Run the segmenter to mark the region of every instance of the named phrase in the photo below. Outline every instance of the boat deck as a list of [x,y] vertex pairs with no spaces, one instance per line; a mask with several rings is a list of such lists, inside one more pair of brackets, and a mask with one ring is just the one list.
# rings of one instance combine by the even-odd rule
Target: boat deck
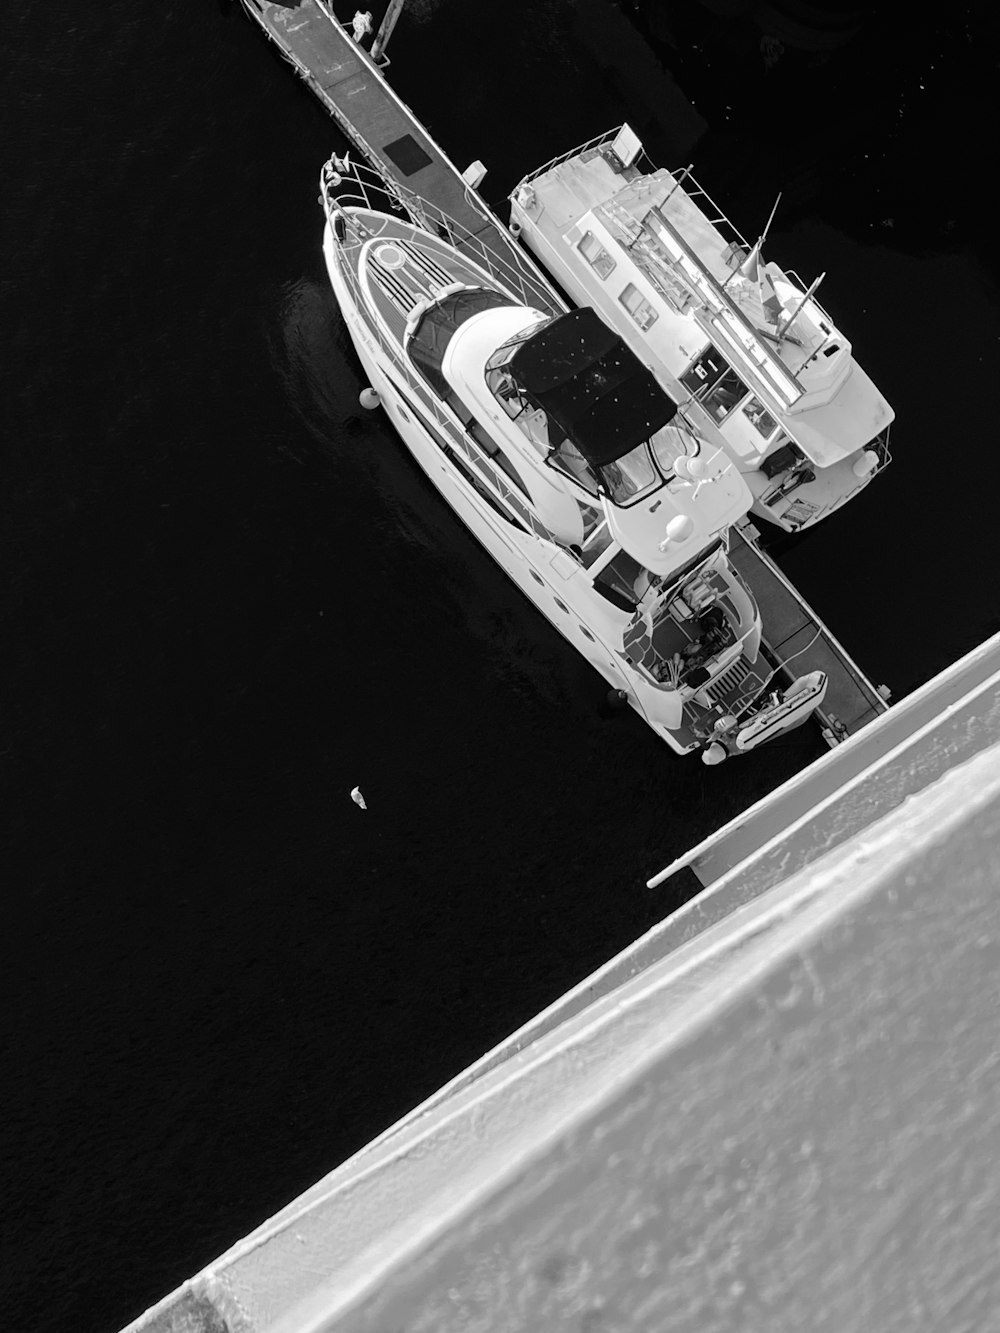
[[351,216],[345,253],[349,255],[355,280],[360,281],[364,241],[371,241],[374,248],[367,258],[369,299],[395,342],[402,345],[408,320],[418,303],[432,301],[455,283],[474,286],[490,283],[490,276],[460,256],[450,242],[416,229],[401,218],[356,210]]

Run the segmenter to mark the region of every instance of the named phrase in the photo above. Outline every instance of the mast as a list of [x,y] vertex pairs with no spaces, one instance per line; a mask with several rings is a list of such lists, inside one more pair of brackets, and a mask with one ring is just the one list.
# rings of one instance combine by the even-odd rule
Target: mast
[[802,296],[792,313],[781,322],[776,330],[776,336],[780,339],[784,337],[794,321],[798,316],[807,302],[816,291],[825,276],[825,271],[812,282],[807,290]]
[[728,276],[723,284],[724,289],[736,274],[759,283],[759,264],[762,254],[762,247],[766,239],[782,197],[782,191],[777,196],[769,217],[763,230],[751,251],[734,271]]

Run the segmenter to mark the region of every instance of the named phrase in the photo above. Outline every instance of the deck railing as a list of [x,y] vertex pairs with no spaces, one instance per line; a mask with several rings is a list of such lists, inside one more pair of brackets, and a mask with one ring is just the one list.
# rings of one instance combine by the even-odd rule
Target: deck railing
[[[693,169],[690,165],[672,174],[675,183],[673,188],[682,187],[690,197],[702,199],[703,204],[699,204],[711,223],[717,227],[721,222],[731,235],[731,239],[749,252],[751,244],[708,193],[693,176]],[[553,159],[524,177],[518,186],[527,184],[566,162],[590,150],[612,144],[622,131],[628,127],[624,124],[597,136]],[[651,174],[659,169],[642,147],[634,164],[641,174]],[[712,217],[706,210],[712,210]]]
[[614,140],[625,126],[620,126],[615,129],[595,137],[563,154],[554,158],[534,171],[522,178],[517,188],[528,183],[567,161],[582,154],[590,149],[599,147]]
[[[629,248],[644,250],[650,263],[662,265],[666,273],[692,290],[705,302],[709,336],[720,335],[727,344],[730,355],[789,411],[805,392],[793,371],[769,345],[727,290],[727,283],[717,280],[666,214],[670,197],[679,190],[692,200],[718,230],[731,248],[733,272],[753,247],[693,175],[690,165],[671,177],[672,184],[666,198],[637,221],[638,231]],[[590,150],[612,145],[624,126],[592,139],[526,176],[517,189]],[[636,162],[642,174],[653,174],[657,169],[641,147]]]
[[[513,248],[507,251],[509,260],[480,237],[435,205],[400,183],[385,177],[366,165],[352,162],[348,153],[342,160],[335,155],[325,165],[321,174],[322,199],[329,217],[331,210],[358,207],[384,213],[387,208],[404,213],[411,221],[454,245],[526,305],[550,313],[560,313],[567,308],[534,271],[530,261]],[[470,190],[470,203],[476,204]]]
[[782,493],[781,486],[786,477],[782,477],[760,497],[760,503],[769,508],[788,495],[793,497],[785,510],[774,509],[776,520],[794,521],[788,510],[794,511],[797,503],[803,504],[808,508],[803,518],[795,527],[800,527],[803,520],[812,524],[836,510],[857,494],[888,466],[892,459],[889,443],[891,427],[887,427],[864,447],[876,454],[877,462],[870,472],[858,479],[856,485],[842,492],[833,500],[824,505],[812,500],[805,501],[794,494],[796,487]]

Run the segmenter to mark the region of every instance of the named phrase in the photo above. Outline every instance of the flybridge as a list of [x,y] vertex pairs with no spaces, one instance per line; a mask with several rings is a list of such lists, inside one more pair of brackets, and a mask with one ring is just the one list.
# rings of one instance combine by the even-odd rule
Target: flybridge
[[678,407],[647,368],[592,308],[582,307],[555,318],[518,344],[508,364],[514,379],[574,443],[591,464],[601,465],[618,459],[646,441],[675,417]]
[[704,266],[659,206],[652,206],[639,223],[640,230],[630,247],[644,254],[655,264],[662,264],[700,297],[703,304],[700,321],[708,324],[712,338],[721,344],[731,359],[748,377],[763,386],[785,410],[792,410],[805,392],[797,378],[791,373],[719,282]]

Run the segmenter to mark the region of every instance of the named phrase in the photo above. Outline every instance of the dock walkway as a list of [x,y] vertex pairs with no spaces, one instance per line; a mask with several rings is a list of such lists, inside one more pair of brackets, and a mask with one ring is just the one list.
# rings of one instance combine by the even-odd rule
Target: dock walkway
[[769,654],[783,664],[792,678],[818,670],[826,672],[828,680],[826,695],[817,715],[832,745],[852,734],[887,710],[886,700],[753,538],[756,531],[750,523],[732,529],[730,559],[753,592],[759,606],[763,627],[762,641]]
[[[553,314],[568,309],[565,302],[535,263],[390,86],[381,68],[335,16],[327,0],[302,0],[295,5],[269,0],[242,0],[246,10],[284,54],[383,180],[387,190],[408,203],[413,195],[459,224],[454,243],[472,259],[481,261],[483,246],[502,269],[529,270],[535,277],[533,303]],[[828,675],[827,695],[818,715],[831,746],[851,735],[887,709],[885,700],[754,540],[750,524],[732,532],[731,558],[755,595],[761,611],[765,646],[794,676],[822,668]]]
[[391,88],[379,66],[338,20],[324,0],[303,0],[294,7],[271,0],[242,0],[247,12],[257,21],[384,180],[407,195],[413,192],[459,224],[458,249],[467,249],[462,234],[472,239],[466,255],[477,260],[477,245],[483,246],[503,266],[532,270],[549,306],[547,313],[558,313],[568,308],[531,259],[456,166]]

